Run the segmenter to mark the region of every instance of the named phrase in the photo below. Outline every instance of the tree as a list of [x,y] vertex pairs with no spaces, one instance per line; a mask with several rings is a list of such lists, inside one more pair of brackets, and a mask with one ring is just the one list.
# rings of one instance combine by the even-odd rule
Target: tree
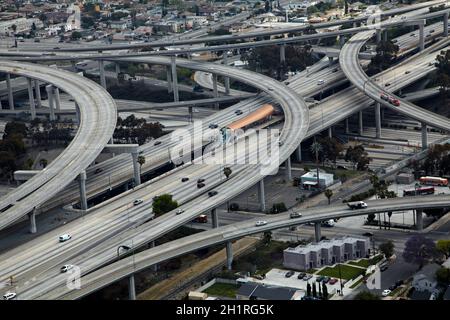
[[361,291],[363,292],[359,292],[354,298],[354,300],[380,300],[380,298],[379,296],[368,291]]
[[421,268],[426,264],[434,260],[437,256],[438,252],[436,248],[435,244],[432,240],[421,235],[414,235],[407,240],[404,250],[402,255],[405,261],[409,263],[416,264]]
[[13,24],[11,27],[11,28],[13,31],[15,35],[17,29],[17,25]]
[[142,165],[145,164],[146,161],[145,156],[140,155],[139,157],[138,155],[137,162],[139,163],[140,167],[141,169],[142,167]]
[[311,286],[309,282],[307,284],[307,289],[306,296],[311,296]]
[[319,142],[321,146],[320,154],[319,155],[321,159],[323,162],[326,160],[330,161],[335,164],[336,164],[337,159],[341,157],[341,154],[344,149],[343,145],[339,143],[337,139],[328,137],[327,137],[320,139]]
[[312,288],[312,295],[313,297],[317,297],[317,293],[316,282],[314,282]]
[[178,205],[177,201],[172,200],[172,195],[168,194],[162,194],[164,195],[154,197],[153,200],[152,206],[155,216],[159,216],[175,209],[179,206]]
[[48,160],[44,158],[41,158],[39,162],[42,167],[45,168],[46,168],[47,164],[48,164]]
[[81,38],[82,36],[81,32],[75,31],[73,32],[72,32],[71,36],[71,40],[77,40]]
[[438,240],[436,244],[436,249],[445,256],[446,259],[449,258],[450,254],[450,240]]
[[450,283],[450,269],[443,267],[442,267],[436,271],[436,279],[439,283],[440,284],[444,286],[448,286]]
[[387,41],[381,41],[377,46],[376,50],[377,54],[372,58],[370,63],[368,67],[368,74],[372,75],[372,74],[380,72],[390,67],[395,59],[398,51],[399,47],[389,40]]
[[328,204],[330,204],[331,200],[331,198],[333,195],[333,191],[329,189],[326,189],[324,193],[328,200]]
[[287,211],[287,209],[286,205],[282,202],[280,203],[274,203],[270,211],[271,214],[274,214],[283,212]]
[[225,174],[226,178],[227,180],[232,173],[232,171],[230,167],[225,167],[223,170],[224,176]]
[[263,241],[265,245],[269,245],[272,239],[272,232],[270,231],[266,231],[265,233],[264,231],[263,237]]
[[322,282],[322,295],[323,299],[327,300],[328,298],[328,290],[326,285],[325,282]]
[[441,51],[439,55],[436,57],[437,63],[436,61],[435,65],[437,68],[436,76],[436,80],[440,88],[441,93],[445,95],[447,97],[450,90],[450,50],[446,50],[448,51]]
[[265,12],[269,12],[270,10],[270,1],[266,0],[265,3]]
[[387,258],[391,257],[394,253],[394,243],[390,240],[388,241],[383,243],[379,245],[379,249],[384,255]]
[[346,162],[352,162],[354,168],[358,170],[366,170],[370,161],[367,153],[362,145],[358,145],[354,147],[350,146],[347,150],[344,158]]
[[322,147],[320,143],[315,140],[314,141],[310,148],[311,152],[315,155],[316,164],[317,168],[317,188],[320,188],[319,167],[318,168],[319,159],[319,153],[322,149]]

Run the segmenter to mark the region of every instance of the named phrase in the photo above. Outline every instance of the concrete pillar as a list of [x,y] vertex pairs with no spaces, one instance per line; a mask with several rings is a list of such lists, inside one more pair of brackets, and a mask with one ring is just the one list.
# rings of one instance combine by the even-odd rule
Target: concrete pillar
[[447,11],[444,15],[444,26],[443,28],[444,32],[444,36],[447,37],[448,35],[448,20],[449,14]]
[[350,130],[349,132],[349,120],[347,117],[345,120],[345,133],[348,134],[349,134]]
[[383,41],[385,41],[385,43],[388,39],[388,35],[387,30],[384,30],[383,33]]
[[77,103],[75,103],[76,119],[78,126],[79,126],[81,122],[81,118],[80,111],[79,107]]
[[[155,272],[159,271],[158,270],[158,264],[154,264],[152,267],[152,270]],[[155,246],[155,241],[151,241],[149,244],[150,248],[154,248]]]
[[280,63],[285,63],[286,61],[285,50],[286,46],[287,45],[284,44],[280,45]]
[[212,224],[212,228],[218,228],[219,226],[219,220],[217,210],[216,208],[215,208],[211,210]]
[[173,91],[174,97],[174,101],[177,102],[179,101],[178,82],[177,75],[176,62],[176,58],[177,57],[173,56],[171,58],[171,63],[172,79]]
[[192,124],[193,120],[193,107],[191,106],[188,107],[189,117],[189,122],[191,122]]
[[231,241],[229,241],[226,243],[226,247],[227,263],[226,261],[227,268],[228,270],[232,270],[233,254],[232,245]]
[[333,137],[332,130],[332,128],[331,125],[328,129],[328,137],[331,138]]
[[422,150],[428,149],[427,148],[427,144],[428,146],[427,139],[427,125],[424,123],[422,123],[421,130],[422,146]]
[[32,82],[31,78],[27,78],[28,86],[28,91],[30,107],[31,118],[32,120],[35,119],[36,115],[35,104],[33,92]]
[[54,104],[53,87],[52,85],[47,85],[46,88],[50,113],[50,120],[53,121],[55,120]]
[[376,138],[381,138],[381,104],[377,102],[376,101],[375,108],[375,113],[376,131]]
[[260,210],[263,212],[265,212],[266,208],[265,199],[264,179],[262,179],[258,184],[258,196],[260,204]]
[[331,57],[328,57],[329,62],[329,66],[332,66],[334,60],[333,57],[329,56]]
[[60,111],[61,109],[60,99],[60,95],[59,88],[54,87],[54,98],[56,110]]
[[131,152],[133,164],[134,174],[135,187],[141,184],[140,171],[140,167],[138,161],[137,163],[138,157],[138,153],[136,152]]
[[302,160],[302,155],[301,151],[302,151],[301,147],[301,143],[300,143],[296,150],[296,155],[298,162],[301,162]]
[[345,36],[342,35],[340,36],[339,37],[340,48],[342,48],[344,46],[345,42],[346,41]]
[[34,84],[36,99],[37,107],[40,108],[42,107],[41,99],[41,95],[39,81],[35,79]]
[[[225,92],[228,96],[230,93],[230,78],[228,77],[224,77]],[[228,64],[228,54],[226,50],[223,54],[223,63],[226,67]]]
[[363,110],[359,111],[359,135],[363,135],[363,111],[361,111]]
[[119,76],[120,72],[121,72],[119,63],[115,63],[115,69],[116,77],[118,80]]
[[421,23],[419,26],[419,50],[422,51],[424,50],[424,23]]
[[353,22],[353,28],[357,28],[357,22]]
[[376,32],[376,43],[379,44],[381,42],[382,38],[381,31],[382,33],[381,29],[377,29]]
[[166,72],[166,78],[168,86],[168,93],[171,93],[173,91],[172,82],[171,68],[168,66],[167,65]]
[[286,159],[285,164],[286,169],[285,174],[285,176],[287,181],[291,181],[292,180],[291,169],[291,161],[290,156]]
[[8,98],[9,106],[10,110],[14,110],[14,101],[12,88],[11,83],[10,75],[9,72],[6,76],[6,81],[8,94]]
[[315,240],[316,242],[320,242],[321,236],[321,222],[316,222],[314,223],[315,233]]
[[2,110],[2,103],[0,99],[0,110]]
[[30,233],[34,234],[35,233],[37,232],[37,228],[35,216],[36,216],[36,208],[34,208],[32,212],[28,213],[28,215],[30,222]]
[[101,86],[106,89],[106,80],[104,66],[104,62],[103,60],[99,60],[98,63],[99,65],[100,81]]
[[422,210],[415,210],[416,218],[416,230],[421,231],[423,230],[423,219]]
[[79,179],[80,197],[80,206],[82,210],[87,210],[88,208],[86,190],[86,173],[84,169],[79,175]]
[[128,277],[129,281],[129,300],[136,300],[136,296],[135,283],[134,274],[132,274]]
[[[218,78],[217,74],[213,74],[213,93],[215,98],[218,98]],[[217,103],[215,103],[215,109],[219,109],[219,104]]]

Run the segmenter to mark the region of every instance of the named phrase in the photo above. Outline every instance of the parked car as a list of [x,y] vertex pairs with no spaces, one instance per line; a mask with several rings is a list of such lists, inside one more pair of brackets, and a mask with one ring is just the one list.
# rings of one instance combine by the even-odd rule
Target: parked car
[[313,276],[308,274],[307,275],[306,274],[304,278],[303,276],[303,280],[305,281],[309,281]]
[[325,276],[319,276],[316,278],[316,282],[322,282],[324,280]]
[[382,295],[384,297],[388,296],[392,291],[388,289],[384,289],[386,290],[383,290]]
[[336,283],[337,281],[338,283],[338,279],[334,278],[331,278],[328,283],[328,284],[332,285]]
[[326,82],[324,80],[320,79],[319,81],[318,79],[317,85],[322,85]]
[[14,292],[7,292],[7,293],[3,295],[3,300],[11,300],[15,298],[16,297],[16,293]]
[[143,203],[143,200],[141,199],[136,199],[135,201],[134,199],[133,205],[135,206]]
[[300,272],[297,277],[297,278],[301,280],[302,279],[306,276],[306,273],[302,272]]
[[59,242],[63,242],[67,241],[71,239],[71,235],[69,234],[64,234],[60,236],[59,237]]
[[184,177],[180,180],[183,182],[185,182],[189,180],[189,178],[188,177]]
[[208,191],[208,196],[211,197],[212,197],[218,194],[218,192],[214,190],[209,192]]
[[326,276],[324,278],[323,276],[322,282],[324,283],[328,283],[330,281],[330,277]]
[[380,266],[380,271],[383,272],[387,270],[388,269],[388,265],[386,264]]
[[288,271],[285,275],[286,278],[289,278],[294,275],[294,271]]
[[256,226],[262,226],[267,224],[267,221],[261,220],[260,220],[256,222],[255,225]]
[[73,265],[69,264],[65,265],[63,265],[60,269],[61,273],[64,273],[73,268]]

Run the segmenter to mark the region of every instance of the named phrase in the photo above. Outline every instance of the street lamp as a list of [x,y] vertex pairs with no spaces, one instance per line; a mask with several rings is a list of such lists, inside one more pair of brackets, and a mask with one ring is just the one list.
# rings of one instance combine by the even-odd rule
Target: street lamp
[[343,285],[342,280],[341,269],[340,262],[338,265],[339,272],[340,284],[340,296],[343,296]]

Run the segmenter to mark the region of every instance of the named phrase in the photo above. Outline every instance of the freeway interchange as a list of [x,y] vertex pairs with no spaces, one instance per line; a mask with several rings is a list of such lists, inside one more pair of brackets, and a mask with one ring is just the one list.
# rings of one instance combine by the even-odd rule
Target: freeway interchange
[[[259,182],[264,176],[259,173],[260,165],[233,166],[233,175],[228,181],[220,178],[221,166],[201,165],[187,164],[88,210],[91,214],[60,229],[48,233],[21,247],[16,248],[2,255],[0,278],[3,282],[14,273],[18,283],[16,287],[19,299],[79,298],[106,285],[154,264],[191,251],[215,244],[226,242],[254,233],[333,218],[378,212],[411,209],[448,207],[448,197],[416,197],[413,202],[402,199],[380,200],[369,204],[369,209],[350,211],[341,205],[313,209],[304,212],[304,218],[293,221],[285,214],[268,219],[268,224],[263,227],[255,227],[255,221],[250,221],[244,225],[218,228],[150,249],[114,263],[117,245],[130,242],[133,247],[143,245],[184,224],[202,212],[211,210]],[[284,114],[284,123],[280,138],[280,162],[287,160],[290,166],[290,155],[296,151],[300,141],[321,131],[378,101],[391,108],[379,95],[384,90],[367,79],[357,59],[362,45],[373,36],[373,31],[362,28],[342,48],[339,61],[342,72],[324,64],[314,73],[303,72],[287,86],[265,76],[221,65],[180,59],[175,60],[178,66],[238,79],[256,87],[264,93],[239,103],[208,118],[202,129],[206,131],[209,123],[216,123],[222,126],[238,118],[233,111],[246,108],[246,113],[255,110],[262,104],[267,102],[279,104]],[[115,117],[115,104],[106,92],[97,85],[90,85],[103,95],[97,105],[109,114],[106,128],[95,125],[95,130],[103,130],[93,152],[82,152],[76,155],[83,161],[74,165],[72,171],[56,168],[54,173],[43,180],[34,178],[22,186],[17,193],[2,200],[3,209],[23,196],[28,195],[27,205],[14,205],[0,215],[1,226],[5,226],[27,213],[36,206],[53,207],[64,201],[78,199],[76,185],[64,190],[60,199],[49,199],[55,194],[62,191],[78,173],[87,167],[106,144],[112,133]],[[109,172],[114,171],[114,184],[119,184],[130,178],[132,170],[128,155],[120,155],[104,163],[88,168],[88,194],[94,194],[104,189],[111,177]],[[412,69],[410,76],[396,82],[396,89],[403,87],[433,70],[430,63],[438,52],[448,44],[445,38],[437,45],[382,73],[383,79],[393,78],[398,70]],[[179,142],[172,135],[158,139],[163,143],[140,146],[139,150],[147,159],[144,170],[151,170],[167,162],[170,157],[169,148],[178,146]],[[148,222],[153,195],[159,194],[163,190],[172,193],[182,205],[183,215],[172,212]],[[319,93],[324,89],[316,84],[322,77],[332,84],[336,80],[345,81],[344,74],[353,85],[334,95],[332,99],[325,99],[318,105],[308,108],[302,98]],[[447,131],[449,127],[446,119],[422,110],[408,102],[401,99],[400,111],[427,124]],[[66,276],[59,274],[59,266],[69,261],[81,267],[83,288],[67,292],[65,285]],[[132,57],[111,57],[105,59],[113,61],[150,63],[170,66],[171,59],[160,56]],[[202,177],[208,178],[208,188],[192,193],[192,184],[179,185],[180,179],[187,176],[192,180]],[[77,236],[73,240],[55,250],[56,235],[66,231]],[[95,123],[81,107],[88,102],[81,93],[74,96],[80,108],[82,119],[81,123]],[[71,94],[75,89],[64,83],[55,83],[55,79],[35,77],[53,84]],[[1,71],[21,74],[17,70],[5,69],[3,65],[16,64],[2,61],[0,65]],[[135,198],[144,198],[143,206],[135,207],[131,205]],[[201,138],[193,126],[187,128],[195,140]],[[212,199],[205,193],[213,188],[219,193]],[[91,173],[101,166],[104,172],[95,176]],[[71,154],[70,145],[64,153]],[[77,134],[84,133],[81,125]],[[49,188],[38,188],[47,183]]]

